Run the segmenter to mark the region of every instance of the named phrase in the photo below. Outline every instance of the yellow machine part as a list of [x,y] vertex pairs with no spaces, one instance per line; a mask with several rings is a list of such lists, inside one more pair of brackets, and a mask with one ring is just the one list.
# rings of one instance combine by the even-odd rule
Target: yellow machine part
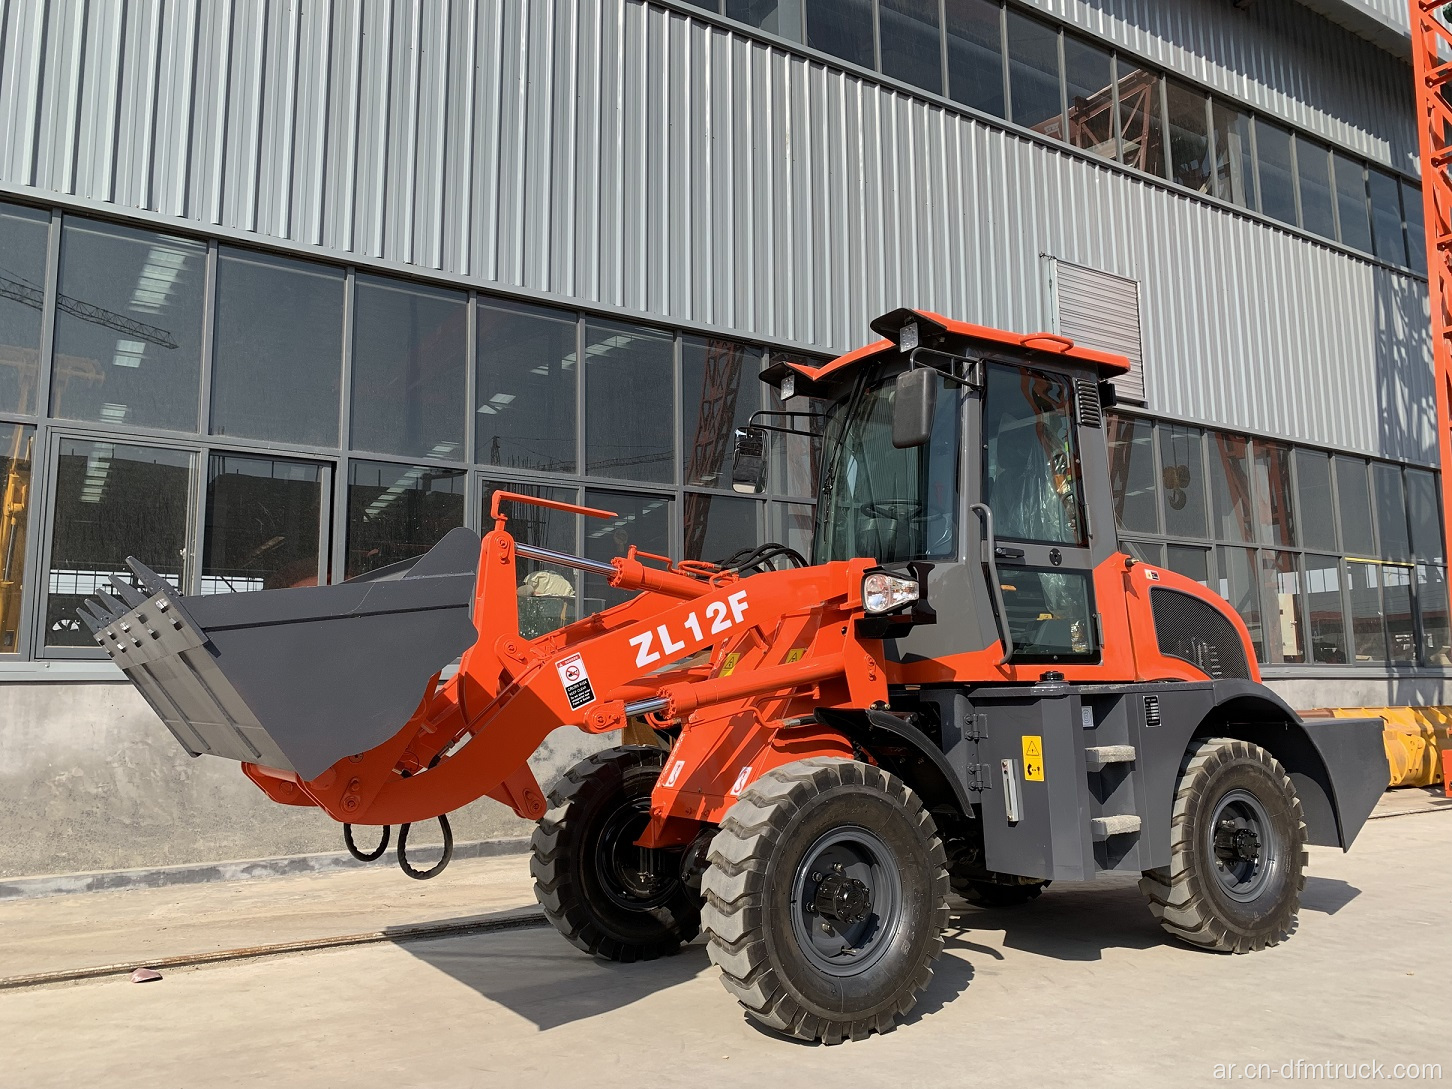
[[1442,752],[1452,752],[1452,707],[1424,707],[1384,707],[1328,708],[1302,713],[1307,716],[1315,715],[1354,718],[1380,717],[1384,723],[1383,736],[1386,753],[1391,773],[1390,786],[1426,786],[1442,781]]

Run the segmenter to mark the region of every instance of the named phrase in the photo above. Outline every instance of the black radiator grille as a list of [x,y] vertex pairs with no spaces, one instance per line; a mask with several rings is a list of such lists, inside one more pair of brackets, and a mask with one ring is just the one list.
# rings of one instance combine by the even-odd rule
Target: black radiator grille
[[1177,658],[1192,664],[1213,678],[1250,678],[1250,672],[1243,645],[1233,624],[1212,605],[1182,592],[1161,588],[1151,588],[1150,597],[1159,649],[1165,656]]

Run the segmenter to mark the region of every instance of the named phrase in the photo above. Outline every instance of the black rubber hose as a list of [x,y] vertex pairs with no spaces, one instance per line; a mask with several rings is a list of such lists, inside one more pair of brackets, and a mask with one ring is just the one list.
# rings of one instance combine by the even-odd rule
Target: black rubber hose
[[390,826],[382,826],[383,830],[381,840],[377,848],[371,853],[365,854],[358,849],[354,840],[352,830],[352,825],[344,822],[343,829],[343,834],[345,846],[351,856],[361,862],[371,862],[381,857],[388,848],[391,830]]
[[410,877],[419,880],[427,880],[436,876],[444,870],[451,860],[453,851],[453,841],[451,827],[446,815],[441,814],[437,817],[443,836],[443,854],[435,865],[426,870],[419,870],[410,865],[407,859],[406,848],[410,824],[400,825],[397,849],[397,859],[403,872]]

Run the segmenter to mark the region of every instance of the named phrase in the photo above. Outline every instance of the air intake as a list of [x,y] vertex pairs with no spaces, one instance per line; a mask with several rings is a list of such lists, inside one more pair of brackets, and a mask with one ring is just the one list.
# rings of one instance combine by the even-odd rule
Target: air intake
[[1183,592],[1161,588],[1151,588],[1150,596],[1159,650],[1164,655],[1188,662],[1212,678],[1250,678],[1250,672],[1243,645],[1233,624],[1212,605]]
[[1097,383],[1082,379],[1076,380],[1078,417],[1080,425],[1097,428],[1102,427],[1102,407]]

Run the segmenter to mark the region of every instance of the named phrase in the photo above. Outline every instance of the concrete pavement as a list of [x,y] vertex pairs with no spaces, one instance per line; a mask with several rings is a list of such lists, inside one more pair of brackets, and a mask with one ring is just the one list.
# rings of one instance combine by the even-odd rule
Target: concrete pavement
[[[1165,941],[1128,878],[1054,887],[1029,907],[1000,913],[961,908],[936,978],[911,1022],[889,1036],[831,1049],[793,1044],[752,1028],[720,985],[699,944],[661,963],[627,966],[592,962],[546,928],[415,940],[169,971],[161,982],[139,985],[116,979],[0,992],[0,1087],[280,1085],[296,1086],[518,1086],[777,1085],[835,1077],[842,1085],[1216,1085],[1216,1064],[1323,1062],[1440,1063],[1444,1080],[1452,1075],[1452,1035],[1446,972],[1452,961],[1452,815],[1425,810],[1370,823],[1351,854],[1314,847],[1299,932],[1280,948],[1242,958],[1210,955]],[[316,905],[327,903],[333,930],[391,925],[389,921],[473,917],[514,906],[528,889],[523,858],[471,860],[428,885],[410,882],[395,871],[359,871],[351,888],[328,875],[270,880],[233,891],[232,912],[218,902],[176,932],[160,922],[186,916],[191,888],[174,892],[176,907],[152,916],[120,903],[167,890],[98,894],[0,906],[7,968],[44,964],[40,916],[19,927],[14,907],[47,903],[62,911],[50,949],[58,956],[83,947],[116,957],[126,934],[153,927],[157,949],[285,934],[321,933]],[[111,926],[88,940],[79,903],[108,897]]]

